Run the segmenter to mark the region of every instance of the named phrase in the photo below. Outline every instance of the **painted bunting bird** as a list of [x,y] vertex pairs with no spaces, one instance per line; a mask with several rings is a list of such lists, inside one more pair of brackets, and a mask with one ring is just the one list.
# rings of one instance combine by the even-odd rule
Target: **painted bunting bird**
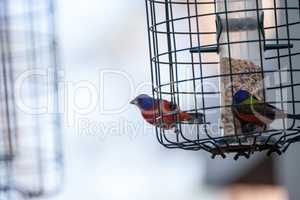
[[176,124],[176,122],[180,121],[183,122],[192,122],[202,124],[203,122],[203,115],[201,114],[189,113],[180,111],[180,108],[172,103],[166,100],[158,100],[153,98],[148,95],[144,94],[141,94],[133,100],[130,103],[137,106],[140,110],[143,117],[147,122],[155,126],[158,126],[165,129],[166,130],[174,128]]
[[300,120],[300,115],[296,115],[288,114],[281,110],[269,104],[263,102],[258,99],[258,98],[251,94],[247,91],[243,90],[239,90],[239,91],[235,93],[233,100],[232,112],[233,112],[236,118],[241,122],[252,124],[260,126],[265,126],[271,124],[274,120],[279,119],[284,119],[286,118]]

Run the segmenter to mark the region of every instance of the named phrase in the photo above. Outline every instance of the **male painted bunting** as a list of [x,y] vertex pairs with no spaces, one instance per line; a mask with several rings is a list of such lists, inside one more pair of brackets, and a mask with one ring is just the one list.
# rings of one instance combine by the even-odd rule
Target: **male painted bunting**
[[243,90],[240,90],[234,94],[232,110],[235,116],[236,117],[242,122],[243,122],[260,126],[265,126],[271,124],[274,120],[279,119],[286,119],[284,118],[295,119],[300,120],[300,115],[296,115],[288,114],[281,110],[271,105],[258,100],[258,98],[251,94],[247,91]]
[[155,99],[145,94],[141,94],[133,100],[130,103],[137,106],[140,110],[143,117],[147,122],[155,126],[158,126],[163,128],[166,130],[171,129],[175,126],[177,121],[184,122],[192,122],[199,123],[199,124],[203,123],[203,115],[201,114],[188,113],[186,112],[180,111],[180,108],[172,103],[166,100],[161,100]]

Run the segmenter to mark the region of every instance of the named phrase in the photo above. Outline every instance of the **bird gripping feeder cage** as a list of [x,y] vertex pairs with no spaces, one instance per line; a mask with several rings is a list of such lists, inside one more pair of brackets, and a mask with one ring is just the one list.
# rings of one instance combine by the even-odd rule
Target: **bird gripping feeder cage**
[[[157,137],[160,143],[168,148],[178,148],[186,150],[204,150],[211,153],[213,158],[219,155],[225,158],[228,153],[235,153],[234,160],[242,156],[249,158],[253,153],[265,151],[270,155],[274,153],[283,154],[291,144],[300,141],[299,112],[300,95],[298,91],[300,84],[300,36],[300,2],[295,0],[173,0],[146,0],[146,4],[153,90],[153,96],[157,99],[166,99],[181,108],[168,115],[178,116],[173,129],[167,130],[162,126],[163,120],[166,115],[159,106],[159,117],[156,118],[158,126],[156,127]],[[203,119],[190,122],[180,121],[179,111],[195,114],[202,115]],[[245,101],[238,101],[246,95]]]

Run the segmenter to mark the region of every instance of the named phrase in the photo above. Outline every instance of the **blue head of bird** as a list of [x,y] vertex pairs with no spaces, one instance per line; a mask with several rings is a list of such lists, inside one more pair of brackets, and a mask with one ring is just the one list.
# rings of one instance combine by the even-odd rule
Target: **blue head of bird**
[[240,90],[236,92],[233,98],[233,104],[237,105],[240,104],[246,100],[250,98],[251,98],[252,95],[247,91],[245,90]]
[[135,105],[142,110],[148,111],[146,110],[151,110],[153,109],[156,102],[153,98],[146,94],[142,94],[138,96],[130,102],[131,104]]

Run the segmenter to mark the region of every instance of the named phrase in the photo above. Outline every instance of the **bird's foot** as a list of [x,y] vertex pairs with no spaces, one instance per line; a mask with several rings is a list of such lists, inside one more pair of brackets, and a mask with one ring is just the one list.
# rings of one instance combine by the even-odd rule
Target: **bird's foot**
[[248,159],[250,158],[250,154],[243,152],[239,152],[234,156],[234,160],[238,160],[241,156],[246,157],[244,158]]

